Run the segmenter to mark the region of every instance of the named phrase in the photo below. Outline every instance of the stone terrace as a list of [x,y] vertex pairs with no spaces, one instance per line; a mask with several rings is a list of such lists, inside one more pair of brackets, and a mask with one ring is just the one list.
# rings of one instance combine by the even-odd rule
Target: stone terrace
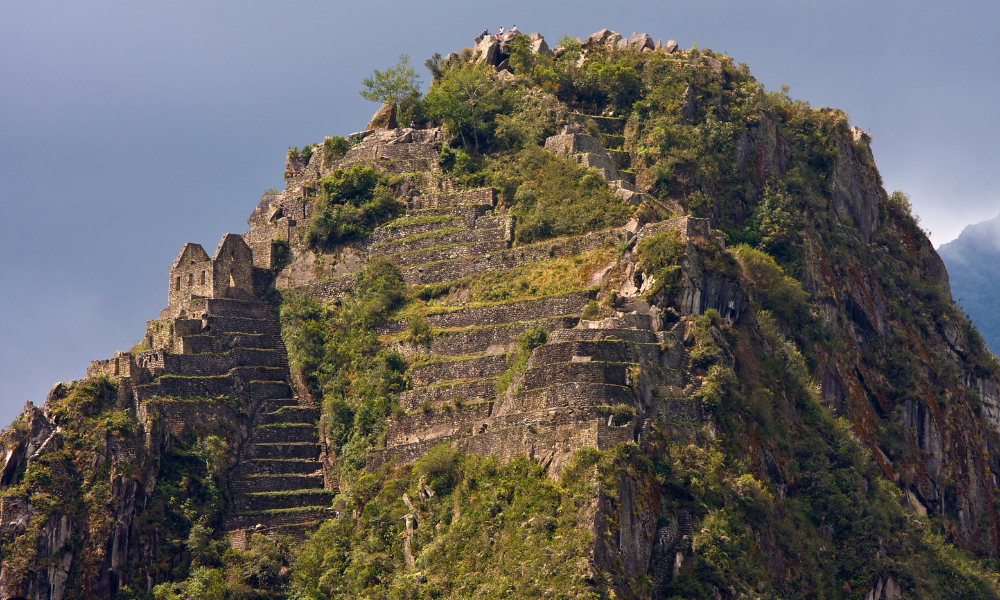
[[[684,352],[658,318],[641,310],[601,321],[580,321],[592,293],[583,290],[567,295],[433,310],[424,317],[435,333],[425,346],[405,343],[405,322],[389,322],[379,334],[408,357],[410,386],[399,398],[406,415],[390,420],[384,448],[371,450],[368,468],[417,458],[432,445],[448,442],[459,448],[507,458],[523,453],[540,460],[554,475],[576,449],[586,446],[604,448],[641,437],[650,419],[671,420],[697,418],[688,405],[657,400],[682,397]],[[357,272],[372,259],[385,259],[398,266],[407,285],[448,284],[486,272],[502,272],[524,265],[577,255],[598,248],[634,243],[646,228],[635,226],[513,246],[514,217],[496,212],[497,200],[492,189],[457,191],[436,165],[441,143],[440,131],[375,130],[352,135],[353,146],[343,159],[328,164],[315,151],[308,166],[288,164],[286,192],[262,201],[249,220],[256,265],[259,244],[281,237],[291,240],[295,257],[278,278],[278,288],[293,288],[322,301],[332,301],[353,288]],[[312,182],[339,168],[362,164],[405,176],[406,214],[379,227],[372,235],[321,255],[302,244],[311,212]],[[572,125],[545,143],[548,150],[598,170],[624,203],[657,202],[635,189],[629,170],[630,158],[621,148],[623,122],[619,119],[595,118],[602,133],[600,141]],[[508,389],[498,389],[499,377],[511,368],[521,334],[537,325],[551,334],[548,343],[534,350],[526,368],[515,374]],[[687,218],[658,224],[655,230],[676,229],[689,236]],[[305,499],[298,497],[280,506],[282,511]],[[277,507],[278,499],[268,498],[266,505]]]
[[230,473],[230,510],[225,519],[225,529],[233,547],[244,548],[250,531],[301,538],[305,531],[331,515],[329,507],[333,491],[325,486],[317,427],[319,408],[301,405],[290,388],[287,356],[271,306],[253,298],[189,298],[184,305],[187,318],[165,318],[149,322],[147,341],[154,349],[92,363],[87,376],[102,374],[119,377],[124,389],[130,390],[137,410],[149,412],[150,407],[161,407],[175,434],[181,434],[186,417],[198,413],[229,413],[226,407],[238,402],[246,422],[231,423],[247,434],[239,441],[239,462]]

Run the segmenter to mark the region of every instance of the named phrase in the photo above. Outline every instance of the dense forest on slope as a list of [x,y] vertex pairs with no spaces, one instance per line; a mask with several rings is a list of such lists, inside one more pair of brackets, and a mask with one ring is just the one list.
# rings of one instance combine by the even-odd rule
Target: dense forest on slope
[[[944,266],[917,223],[905,193],[883,191],[865,133],[850,126],[847,115],[764,89],[745,66],[709,50],[622,44],[610,32],[582,41],[564,37],[552,54],[526,36],[515,37],[499,71],[471,49],[426,61],[434,81],[426,95],[410,94],[393,118],[445,133],[432,173],[458,192],[490,189],[497,215],[511,216],[511,249],[540,256],[499,271],[482,270],[436,282],[408,283],[404,252],[371,260],[347,276],[353,287],[330,302],[315,296],[308,286],[276,285],[298,259],[317,273],[328,273],[348,243],[392,231],[415,232],[373,244],[422,245],[440,253],[465,232],[451,214],[407,213],[406,195],[425,174],[338,162],[360,144],[358,138],[335,138],[288,154],[289,182],[309,165],[337,165],[285,193],[314,207],[302,245],[276,244],[275,265],[258,273],[277,314],[298,392],[320,406],[319,430],[334,491],[329,516],[300,542],[252,533],[241,550],[222,534],[252,398],[160,398],[134,410],[113,380],[102,377],[55,388],[43,409],[31,408],[2,434],[0,589],[10,597],[193,598],[787,598],[998,598],[997,444],[1000,440],[1000,365],[952,299]],[[410,462],[372,462],[373,450],[385,450],[393,423],[479,408],[469,401],[404,405],[423,368],[466,357],[438,357],[435,344],[454,334],[441,315],[573,295],[588,299],[573,323],[644,318],[660,324],[659,351],[678,358],[678,368],[625,367],[637,395],[645,381],[679,375],[682,385],[652,389],[647,407],[619,403],[598,406],[609,427],[646,417],[641,436],[605,450],[582,448],[557,468],[539,456],[486,457],[441,443]],[[495,381],[496,406],[517,395],[536,358],[559,331],[536,324],[517,332]],[[563,131],[596,138],[636,196],[608,187],[608,173],[550,150],[547,140]],[[707,224],[704,236],[653,226],[643,238],[620,233],[686,216]],[[658,419],[655,405],[689,403],[696,418]],[[176,415],[199,412],[212,406],[213,417],[180,427]],[[125,498],[142,498],[142,507],[123,506]]]

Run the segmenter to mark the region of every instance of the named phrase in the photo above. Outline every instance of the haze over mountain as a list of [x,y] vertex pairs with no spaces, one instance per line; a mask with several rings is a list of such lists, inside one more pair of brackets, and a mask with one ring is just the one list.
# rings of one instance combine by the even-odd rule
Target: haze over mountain
[[939,247],[938,251],[947,266],[953,296],[970,316],[994,353],[1000,352],[1000,215],[992,219],[967,226],[958,238]]

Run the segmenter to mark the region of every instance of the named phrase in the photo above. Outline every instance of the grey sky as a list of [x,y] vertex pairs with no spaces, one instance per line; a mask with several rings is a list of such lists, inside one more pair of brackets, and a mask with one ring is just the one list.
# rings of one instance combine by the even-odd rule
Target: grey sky
[[199,242],[211,251],[225,232],[245,232],[245,220],[266,188],[281,187],[285,149],[362,129],[376,107],[359,96],[360,79],[409,52],[418,66],[433,53],[462,49],[481,29],[516,24],[522,32],[539,31],[554,43],[562,33],[582,37],[605,26],[626,35],[636,31],[730,53],[772,90],[788,82],[793,97],[846,110],[854,123],[874,133],[873,148],[887,188],[906,190],[938,245],[955,237],[964,225],[995,216],[1000,208],[1000,42],[1000,2],[805,1],[737,2],[415,2],[399,3],[298,1],[22,2],[0,0],[0,252],[0,426],[9,422],[28,398],[39,404],[53,382],[81,377],[88,362],[124,349],[143,335],[145,322],[166,304],[166,270],[185,241]]

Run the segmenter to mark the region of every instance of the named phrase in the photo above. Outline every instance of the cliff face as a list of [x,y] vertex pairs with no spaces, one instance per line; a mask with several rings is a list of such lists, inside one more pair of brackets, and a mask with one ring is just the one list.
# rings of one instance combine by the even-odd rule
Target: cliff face
[[846,115],[768,92],[728,57],[604,31],[550,50],[538,35],[479,40],[476,50],[428,61],[436,82],[426,97],[381,110],[418,127],[373,129],[288,153],[285,191],[262,197],[243,236],[227,235],[212,258],[198,244],[185,245],[170,272],[167,308],[149,325],[142,346],[91,365],[86,381],[55,388],[41,410],[31,406],[3,436],[0,598],[129,597],[187,598],[208,592],[243,597],[549,596],[628,597],[937,597],[946,590],[993,598],[998,592],[978,563],[999,553],[994,444],[1000,441],[1000,366],[951,299],[947,270],[912,216],[904,195],[883,190],[865,132],[849,126]]

